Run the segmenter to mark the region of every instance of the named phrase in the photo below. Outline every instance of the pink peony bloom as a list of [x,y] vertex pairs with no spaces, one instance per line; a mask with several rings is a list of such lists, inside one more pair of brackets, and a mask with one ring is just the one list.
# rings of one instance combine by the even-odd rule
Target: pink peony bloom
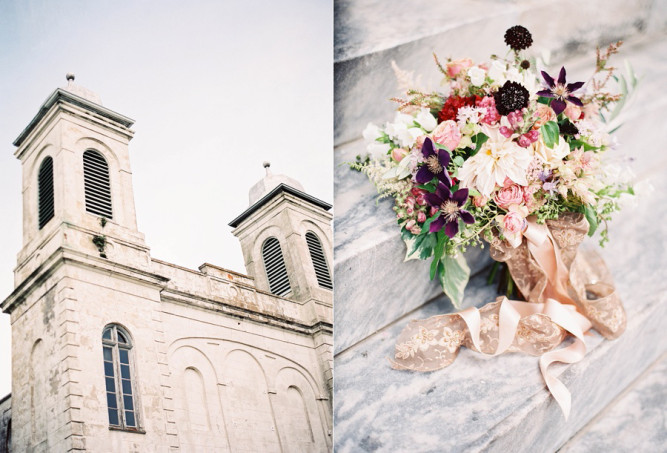
[[433,140],[437,143],[446,146],[450,151],[455,149],[461,141],[461,134],[456,123],[452,120],[448,120],[439,124],[434,130],[432,134]]
[[472,60],[468,58],[456,60],[446,63],[446,69],[447,73],[451,78],[455,77],[463,70],[468,68],[472,66],[473,64]]
[[499,190],[494,196],[494,200],[499,207],[505,210],[509,210],[511,205],[517,205],[521,204],[524,200],[524,192],[522,187],[512,183],[509,187],[505,187]]

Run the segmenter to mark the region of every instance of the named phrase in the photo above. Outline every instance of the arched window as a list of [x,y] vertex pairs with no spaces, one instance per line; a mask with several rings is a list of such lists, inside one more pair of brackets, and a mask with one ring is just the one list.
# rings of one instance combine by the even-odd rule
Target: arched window
[[38,174],[38,221],[40,231],[54,216],[55,209],[54,202],[54,192],[53,169],[53,159],[49,156],[44,159],[40,166]]
[[331,290],[333,287],[329,270],[322,247],[320,240],[314,233],[309,231],[305,235],[312,262],[313,262],[314,268],[319,286]]
[[280,244],[278,240],[274,237],[269,237],[264,243],[262,247],[262,255],[271,293],[281,296],[288,294],[291,290],[289,279],[286,268]]
[[105,159],[99,152],[92,150],[88,150],[83,153],[84,175],[85,199],[86,211],[112,220],[112,209],[109,170],[108,165]]
[[139,428],[136,405],[136,387],[134,379],[133,361],[131,355],[132,344],[129,335],[122,327],[112,324],[105,328],[102,335],[104,368],[109,424],[114,427],[135,430]]

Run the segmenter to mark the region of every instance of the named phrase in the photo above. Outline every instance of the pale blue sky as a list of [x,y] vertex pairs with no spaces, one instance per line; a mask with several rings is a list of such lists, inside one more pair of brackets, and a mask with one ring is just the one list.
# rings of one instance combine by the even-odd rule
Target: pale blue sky
[[[307,192],[326,201],[333,202],[332,164],[333,84],[332,59],[333,37],[333,0],[142,1],[6,0],[0,1],[0,301],[13,291],[13,271],[21,244],[21,164],[13,157],[13,142],[51,92],[65,84],[65,73],[74,71],[77,83],[100,94],[104,106],[135,119],[135,137],[129,145],[138,222],[154,257],[194,269],[205,261],[245,273],[240,249],[227,224],[248,206],[247,189],[264,175],[262,161],[271,160],[274,173],[285,173],[302,182]],[[0,316],[0,397],[11,391],[9,316]]]

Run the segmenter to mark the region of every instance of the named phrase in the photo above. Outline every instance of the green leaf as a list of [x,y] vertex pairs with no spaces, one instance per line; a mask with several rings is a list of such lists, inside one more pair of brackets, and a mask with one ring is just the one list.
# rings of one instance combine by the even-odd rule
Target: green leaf
[[416,259],[426,260],[433,255],[433,250],[437,243],[436,235],[427,232],[408,239],[404,239],[407,248],[404,260],[405,261]]
[[473,137],[473,142],[475,143],[476,147],[471,154],[471,156],[473,156],[480,150],[482,146],[489,138],[486,134],[480,132]]
[[456,257],[445,255],[441,258],[442,269],[439,273],[439,277],[441,285],[445,293],[451,300],[456,309],[460,308],[463,298],[465,288],[469,280],[470,274],[470,269],[463,254],[459,253]]
[[440,260],[442,257],[445,249],[445,245],[448,239],[448,238],[441,229],[437,234],[437,244],[434,250],[433,256],[433,260],[431,264],[430,273],[430,278],[431,280],[435,277]]
[[545,105],[550,105],[551,99],[552,98],[550,98],[539,96],[537,100],[537,102]]
[[588,236],[592,236],[595,232],[598,226],[598,220],[596,211],[589,205],[584,205],[583,207],[584,211],[584,215],[589,223],[589,227]]
[[559,128],[557,123],[553,121],[548,121],[541,127],[541,131],[545,144],[548,148],[552,148],[559,143]]
[[438,143],[434,141],[433,140],[433,144],[436,149],[443,149],[450,153],[451,153],[451,150],[447,147],[444,145]]

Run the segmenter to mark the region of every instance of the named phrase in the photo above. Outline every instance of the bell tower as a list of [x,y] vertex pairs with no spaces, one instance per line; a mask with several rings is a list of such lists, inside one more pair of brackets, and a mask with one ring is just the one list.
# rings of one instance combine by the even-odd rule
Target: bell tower
[[61,247],[107,258],[147,265],[148,253],[143,236],[137,229],[128,147],[134,133],[130,128],[134,121],[103,106],[100,97],[93,92],[76,84],[74,74],[67,74],[67,86],[55,90],[42,105],[37,114],[14,142],[17,147],[15,155],[21,162],[23,175],[23,246],[18,256],[15,280],[17,285],[48,259],[50,255]]
[[265,162],[266,175],[249,190],[249,207],[228,225],[235,228],[232,233],[240,239],[247,273],[253,277],[257,288],[281,296],[301,302],[312,300],[331,305],[332,282],[331,265],[332,236],[330,224],[332,216],[329,212],[331,205],[307,194],[299,182],[287,176],[272,174],[269,163]]
[[240,241],[247,273],[255,280],[255,288],[295,301],[303,306],[315,328],[313,333],[322,371],[326,377],[330,393],[333,385],[332,368],[333,333],[328,326],[333,326],[333,255],[333,240],[331,226],[331,205],[308,194],[299,182],[287,176],[271,173],[269,161],[263,163],[267,174],[249,190],[249,207],[228,225],[235,227],[232,232]]

